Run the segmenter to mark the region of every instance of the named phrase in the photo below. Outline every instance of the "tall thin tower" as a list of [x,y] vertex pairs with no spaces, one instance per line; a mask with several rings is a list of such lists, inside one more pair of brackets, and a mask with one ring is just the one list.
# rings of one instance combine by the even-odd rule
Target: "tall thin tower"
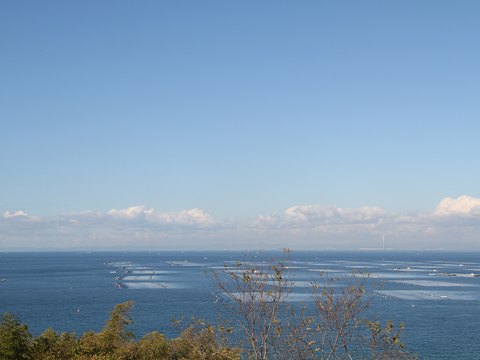
[[385,232],[382,236],[383,250],[385,249]]

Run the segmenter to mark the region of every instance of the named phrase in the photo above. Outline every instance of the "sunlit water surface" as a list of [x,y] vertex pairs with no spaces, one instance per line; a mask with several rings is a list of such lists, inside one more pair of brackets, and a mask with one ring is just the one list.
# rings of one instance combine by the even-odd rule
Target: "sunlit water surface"
[[[136,301],[132,316],[135,322],[132,328],[137,337],[156,330],[174,338],[179,332],[170,326],[172,318],[198,316],[214,322],[218,315],[212,303],[223,298],[221,293],[204,273],[223,268],[223,263],[243,259],[244,252],[217,251],[213,252],[156,252],[102,252],[90,253],[56,252],[34,253],[0,253],[0,279],[5,279],[0,285],[0,312],[10,311],[26,323],[33,334],[38,335],[49,327],[58,332],[66,331],[81,334],[89,330],[101,331],[110,312],[116,304],[132,300]],[[396,323],[405,322],[407,346],[421,357],[432,359],[479,359],[480,349],[480,275],[480,252],[443,252],[437,251],[419,252],[367,251],[350,252],[320,251],[296,251],[294,255],[294,267],[298,281],[293,291],[292,303],[312,300],[304,291],[318,272],[325,271],[334,276],[350,274],[353,269],[371,272],[373,280],[384,285],[375,298],[367,315],[380,315],[383,320],[390,318]],[[265,258],[282,254],[279,252],[265,252]],[[251,252],[251,257],[259,256],[258,252]]]

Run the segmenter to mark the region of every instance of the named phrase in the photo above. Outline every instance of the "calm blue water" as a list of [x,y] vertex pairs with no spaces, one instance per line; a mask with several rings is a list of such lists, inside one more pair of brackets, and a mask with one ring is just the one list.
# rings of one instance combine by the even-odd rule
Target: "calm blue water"
[[[210,271],[222,266],[224,262],[243,259],[243,252],[156,252],[108,252],[86,253],[61,252],[38,253],[0,253],[0,278],[7,280],[0,283],[0,313],[10,311],[26,323],[33,334],[38,335],[49,327],[58,332],[74,332],[81,334],[89,330],[101,331],[109,314],[116,304],[131,300],[136,302],[133,312],[134,325],[132,329],[138,337],[156,330],[174,338],[178,332],[170,326],[170,319],[195,315],[214,321],[218,315],[211,304],[219,290],[205,277],[205,270]],[[384,281],[385,285],[369,310],[370,314],[380,314],[384,320],[391,318],[397,323],[403,320],[406,327],[406,342],[409,348],[422,357],[433,359],[480,359],[480,330],[480,278],[470,274],[480,274],[480,252],[404,252],[376,251],[342,252],[298,251],[293,254],[300,284],[295,290],[294,301],[310,301],[303,291],[302,282],[308,284],[316,271],[325,270],[334,275],[348,274],[353,269],[369,269],[377,282]],[[267,258],[280,252],[265,252]]]

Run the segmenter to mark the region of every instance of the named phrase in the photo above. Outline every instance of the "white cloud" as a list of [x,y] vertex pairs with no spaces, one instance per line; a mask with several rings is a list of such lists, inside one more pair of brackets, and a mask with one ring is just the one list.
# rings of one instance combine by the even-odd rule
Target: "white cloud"
[[0,219],[0,247],[25,246],[56,246],[60,247],[126,244],[172,248],[227,248],[234,243],[236,248],[247,247],[320,247],[326,244],[355,248],[381,246],[381,238],[385,234],[387,246],[398,248],[420,247],[427,248],[480,248],[480,199],[464,195],[456,199],[446,198],[441,201],[434,211],[423,214],[404,214],[389,212],[378,207],[340,208],[334,205],[300,205],[290,207],[282,214],[275,212],[268,216],[260,216],[249,224],[230,219],[220,224],[209,214],[197,208],[175,212],[161,212],[141,206],[134,206],[124,209],[101,212],[88,211],[77,213],[67,213],[52,217],[42,217],[30,216],[21,211],[11,214],[7,211]]
[[472,215],[478,214],[478,212],[480,209],[480,199],[474,198],[470,196],[464,195],[456,199],[450,197],[444,198],[436,208],[435,214],[440,215],[447,216],[451,214],[467,214],[472,213]]
[[389,245],[398,248],[418,247],[437,248],[457,248],[461,246],[471,248],[480,248],[480,200],[469,196],[463,196],[456,199],[446,198],[441,201],[434,212],[423,214],[402,214],[386,211],[378,207],[340,208],[333,205],[324,206],[320,205],[311,205],[293,206],[285,211],[284,216],[274,213],[269,216],[260,216],[250,225],[251,229],[263,237],[270,235],[282,239],[293,239],[292,244],[297,244],[300,239],[305,245],[322,244],[349,244],[353,247],[379,247],[383,244],[379,241],[385,233]]
[[321,226],[365,224],[374,224],[383,219],[390,219],[393,215],[377,207],[364,207],[356,209],[352,208],[339,208],[333,205],[326,206],[316,205],[306,205],[302,206],[293,206],[286,210],[284,219],[275,213],[270,216],[260,216],[257,220],[253,222],[252,226],[262,228],[309,228]]
[[178,212],[172,212],[164,213],[157,211],[152,208],[147,210],[145,206],[133,206],[126,209],[113,209],[106,212],[107,213],[87,211],[79,213],[66,213],[50,220],[66,224],[74,224],[81,227],[99,227],[126,228],[131,227],[158,228],[158,227],[183,229],[185,230],[199,228],[208,228],[216,225],[217,223],[210,215],[196,208],[191,210],[185,210]]
[[17,216],[27,216],[27,214],[22,211],[18,211],[13,214],[9,214],[11,213],[8,211],[6,211],[4,215],[4,218],[9,218]]
[[113,209],[107,212],[108,216],[114,219],[125,220],[134,220],[143,219],[145,218],[147,213],[150,213],[154,211],[154,209],[147,210],[146,212],[145,207],[146,206],[133,206],[126,209],[119,210]]
[[148,215],[147,219],[153,224],[164,225],[173,225],[185,227],[204,228],[208,228],[213,226],[217,224],[217,223],[210,215],[205,213],[197,208],[190,210],[184,210],[180,212],[174,212],[164,213],[151,211]]

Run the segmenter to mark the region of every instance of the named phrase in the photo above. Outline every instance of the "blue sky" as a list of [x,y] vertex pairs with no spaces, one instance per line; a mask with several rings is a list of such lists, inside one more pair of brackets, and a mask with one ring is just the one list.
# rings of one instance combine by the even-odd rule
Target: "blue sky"
[[[0,247],[142,244],[162,248],[174,237],[181,247],[264,246],[299,244],[309,247],[332,245],[358,247],[376,246],[380,234],[386,233],[397,247],[480,248],[480,218],[476,216],[480,174],[480,66],[479,1],[337,1],[296,2],[276,1],[193,1],[177,2],[79,1],[10,1],[0,3],[0,148],[1,152],[0,213],[5,215],[0,222]],[[325,236],[293,234],[300,228],[289,221],[288,209],[326,209],[330,206],[342,209],[380,208],[384,213],[369,224],[374,227],[390,216],[427,217],[436,212],[445,198],[456,199],[465,224],[443,228],[449,220],[437,220],[434,234],[426,240],[425,229],[400,235],[394,225],[361,235],[348,229],[352,223],[339,223],[337,231],[321,229]],[[58,220],[88,211],[106,220],[109,211],[143,206],[160,214],[173,214],[175,229],[136,223],[128,230],[110,222],[94,225],[89,222],[72,228]],[[194,208],[206,227],[192,228],[178,220]],[[277,219],[272,234],[256,225],[268,217]],[[328,216],[313,219],[312,230],[329,223]]]

